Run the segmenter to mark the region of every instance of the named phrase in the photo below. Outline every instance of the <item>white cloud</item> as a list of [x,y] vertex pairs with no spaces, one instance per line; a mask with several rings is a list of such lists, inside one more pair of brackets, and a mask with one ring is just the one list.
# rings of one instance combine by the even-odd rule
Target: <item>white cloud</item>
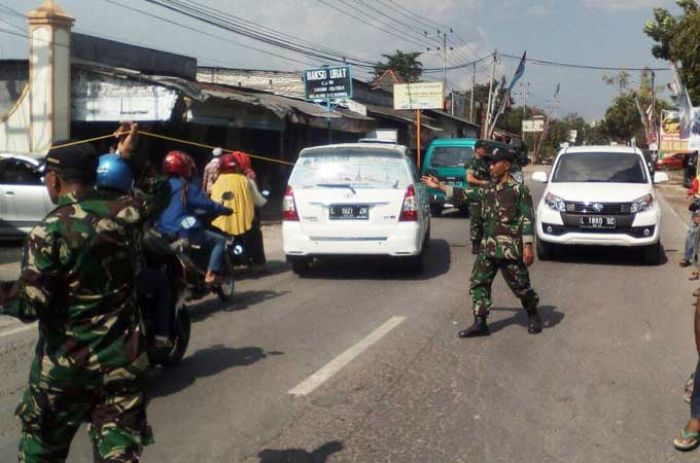
[[652,8],[658,4],[658,0],[581,0],[584,6],[588,8],[605,11],[628,11],[646,9]]

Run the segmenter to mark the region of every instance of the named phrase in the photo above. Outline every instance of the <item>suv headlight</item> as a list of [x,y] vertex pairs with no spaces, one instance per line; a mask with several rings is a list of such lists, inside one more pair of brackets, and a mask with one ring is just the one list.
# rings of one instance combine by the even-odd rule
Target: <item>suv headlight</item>
[[549,193],[545,196],[545,204],[555,211],[565,212],[566,208],[565,203],[563,199],[553,194]]
[[651,207],[654,201],[654,197],[650,194],[641,197],[634,200],[631,204],[631,213],[636,213],[641,212]]

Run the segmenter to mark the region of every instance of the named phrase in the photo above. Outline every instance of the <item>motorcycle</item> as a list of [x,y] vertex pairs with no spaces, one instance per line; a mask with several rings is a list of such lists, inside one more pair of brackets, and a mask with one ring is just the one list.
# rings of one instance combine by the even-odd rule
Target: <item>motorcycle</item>
[[169,339],[171,344],[170,348],[165,349],[156,346],[154,340],[154,315],[151,309],[157,306],[154,294],[146,292],[138,292],[138,301],[141,308],[142,330],[146,340],[146,349],[151,365],[161,365],[168,368],[176,366],[183,358],[189,343],[191,332],[191,319],[189,311],[185,303],[187,292],[187,285],[184,266],[174,251],[168,247],[164,247],[158,252],[144,252],[148,267],[165,275],[170,288],[170,297],[169,306],[171,310],[170,318],[171,322]]

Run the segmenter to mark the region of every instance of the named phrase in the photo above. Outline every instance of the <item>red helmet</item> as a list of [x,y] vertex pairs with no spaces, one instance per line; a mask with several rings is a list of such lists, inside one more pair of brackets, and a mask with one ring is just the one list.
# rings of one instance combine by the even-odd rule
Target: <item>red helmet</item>
[[194,163],[191,157],[187,153],[180,151],[170,151],[163,160],[162,168],[165,173],[182,177],[187,178],[191,176]]
[[220,157],[219,164],[219,173],[233,173],[238,172],[239,166],[235,156],[233,153],[228,153]]

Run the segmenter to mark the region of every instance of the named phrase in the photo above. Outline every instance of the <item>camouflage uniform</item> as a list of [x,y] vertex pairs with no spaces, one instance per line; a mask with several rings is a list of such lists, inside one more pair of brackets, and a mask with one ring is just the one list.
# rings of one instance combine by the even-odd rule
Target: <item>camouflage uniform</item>
[[482,251],[477,258],[472,271],[470,291],[474,306],[474,313],[478,316],[488,316],[491,304],[491,286],[497,270],[500,270],[511,289],[522,302],[524,309],[535,309],[539,301],[538,294],[531,288],[528,270],[523,260],[523,245],[534,243],[532,198],[527,187],[511,178],[504,183],[492,183],[487,187],[479,190],[481,199],[484,234],[482,241]]
[[[470,238],[473,243],[477,243],[481,241],[483,236],[483,226],[481,210],[481,205],[479,197],[479,192],[483,187],[475,186],[466,191],[466,199],[468,202],[468,208],[470,220]],[[469,164],[468,169],[478,180],[490,180],[490,174],[489,169],[490,161],[485,157],[480,159],[474,156]]]
[[25,246],[18,295],[3,307],[0,312],[28,322],[38,319],[40,334],[27,389],[16,412],[22,424],[19,462],[61,462],[66,459],[72,438],[82,422],[89,421],[96,462],[137,462],[143,446],[153,441],[146,419],[143,378],[148,365],[139,324],[139,314],[133,293],[134,273],[137,266],[138,250],[135,233],[145,216],[144,202],[127,196],[109,202],[91,193],[88,197],[78,198],[72,194],[60,198],[57,207],[30,233]]

